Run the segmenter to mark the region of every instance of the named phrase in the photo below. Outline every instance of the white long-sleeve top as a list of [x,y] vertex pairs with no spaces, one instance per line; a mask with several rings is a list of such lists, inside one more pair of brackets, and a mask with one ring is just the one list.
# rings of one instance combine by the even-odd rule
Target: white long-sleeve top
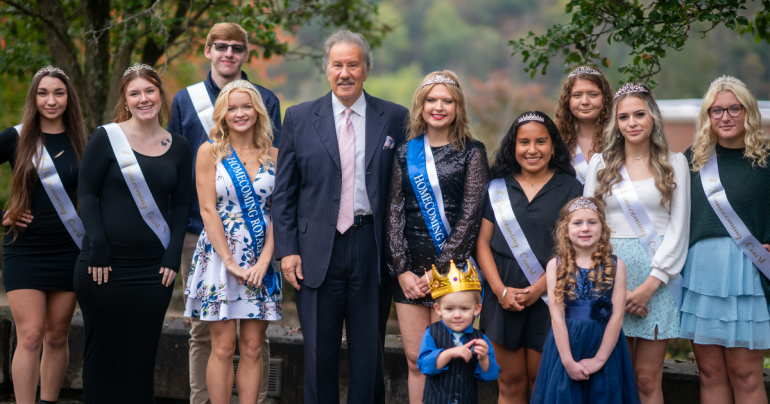
[[[682,270],[687,256],[690,226],[690,175],[687,161],[684,154],[669,152],[669,160],[674,170],[674,180],[677,185],[674,191],[672,200],[667,203],[668,210],[663,208],[660,203],[662,195],[655,185],[654,178],[632,182],[635,191],[648,216],[652,221],[659,236],[665,236],[651,263],[651,275],[667,284],[670,278],[677,276]],[[612,231],[612,238],[633,238],[637,237],[627,220],[615,195],[605,195],[607,221]],[[584,196],[593,196],[598,185],[597,178],[598,172],[606,167],[601,154],[595,154],[590,161],[584,187]]]

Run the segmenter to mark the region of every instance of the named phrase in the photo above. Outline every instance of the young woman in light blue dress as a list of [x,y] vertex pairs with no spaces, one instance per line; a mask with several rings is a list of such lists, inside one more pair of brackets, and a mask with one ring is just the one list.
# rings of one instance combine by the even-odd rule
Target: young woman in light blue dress
[[[669,339],[678,337],[679,311],[667,284],[676,285],[687,254],[690,216],[690,179],[687,161],[682,154],[671,152],[667,143],[660,111],[650,90],[642,85],[627,84],[618,91],[615,97],[611,118],[605,131],[606,147],[601,155],[594,155],[590,162],[584,192],[585,196],[595,196],[606,203],[607,220],[612,230],[611,243],[615,253],[627,266],[627,292],[623,329],[627,337],[642,403],[663,403],[662,384],[663,363]],[[620,189],[623,167],[638,202],[642,209],[627,210],[634,200],[630,192]],[[629,222],[626,213],[639,210],[633,214],[647,213],[648,220],[645,228],[644,220]],[[643,231],[641,240],[636,232],[640,227]],[[642,241],[649,232],[649,240]]]
[[233,361],[237,328],[236,319],[240,320],[239,348],[240,360],[236,383],[240,401],[256,404],[262,375],[261,352],[262,341],[268,322],[281,319],[281,276],[269,266],[274,249],[270,216],[270,206],[275,176],[274,164],[268,153],[272,143],[272,126],[261,97],[251,84],[243,80],[237,80],[224,87],[214,107],[215,126],[210,135],[212,141],[199,147],[196,168],[197,189],[205,228],[197,244],[185,292],[188,298],[184,315],[211,322],[212,350],[208,363],[206,380],[212,404],[230,403],[234,378]]

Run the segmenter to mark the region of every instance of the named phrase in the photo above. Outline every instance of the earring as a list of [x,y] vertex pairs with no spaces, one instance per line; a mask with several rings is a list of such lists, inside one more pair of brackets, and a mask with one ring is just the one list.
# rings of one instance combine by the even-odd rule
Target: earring
[[129,109],[126,105],[125,109],[128,113]]
[[621,135],[619,132],[617,135],[617,139],[621,139]]

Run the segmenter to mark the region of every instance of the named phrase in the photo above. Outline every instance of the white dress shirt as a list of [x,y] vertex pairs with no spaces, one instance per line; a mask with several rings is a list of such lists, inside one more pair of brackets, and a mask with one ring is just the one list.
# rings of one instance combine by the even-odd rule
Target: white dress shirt
[[[635,191],[644,209],[651,220],[659,236],[665,236],[651,263],[652,275],[667,284],[670,278],[680,273],[686,260],[689,243],[690,219],[690,173],[687,161],[683,154],[670,152],[668,159],[674,170],[674,180],[677,186],[674,190],[673,199],[667,203],[667,210],[660,205],[662,195],[656,186],[654,178],[632,182]],[[611,238],[637,238],[636,234],[627,219],[615,195],[605,195],[607,222],[612,231]],[[590,161],[584,189],[584,196],[594,196],[594,191],[598,187],[597,176],[599,171],[605,168],[605,163],[600,154],[595,154]]]
[[[354,215],[372,215],[372,210],[367,196],[365,177],[365,153],[366,135],[365,131],[366,113],[366,102],[365,97],[362,93],[358,100],[350,107],[352,111],[350,118],[355,134],[355,160],[354,183]],[[333,92],[331,93],[336,135],[339,145],[340,128],[345,119],[344,114],[346,107],[341,103]]]

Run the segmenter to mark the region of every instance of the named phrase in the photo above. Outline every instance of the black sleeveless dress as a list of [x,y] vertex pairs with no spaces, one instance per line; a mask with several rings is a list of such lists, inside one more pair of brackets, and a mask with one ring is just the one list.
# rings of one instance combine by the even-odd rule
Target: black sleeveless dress
[[[73,270],[80,250],[61,220],[42,183],[38,177],[31,199],[30,210],[34,220],[13,240],[13,233],[5,233],[3,239],[2,282],[7,292],[19,289],[48,290],[73,291]],[[53,159],[54,165],[73,204],[77,207],[78,164],[70,143],[65,134],[45,134],[45,147]],[[19,136],[15,128],[11,127],[0,132],[0,164],[9,162],[13,171],[16,164],[16,154]]]

